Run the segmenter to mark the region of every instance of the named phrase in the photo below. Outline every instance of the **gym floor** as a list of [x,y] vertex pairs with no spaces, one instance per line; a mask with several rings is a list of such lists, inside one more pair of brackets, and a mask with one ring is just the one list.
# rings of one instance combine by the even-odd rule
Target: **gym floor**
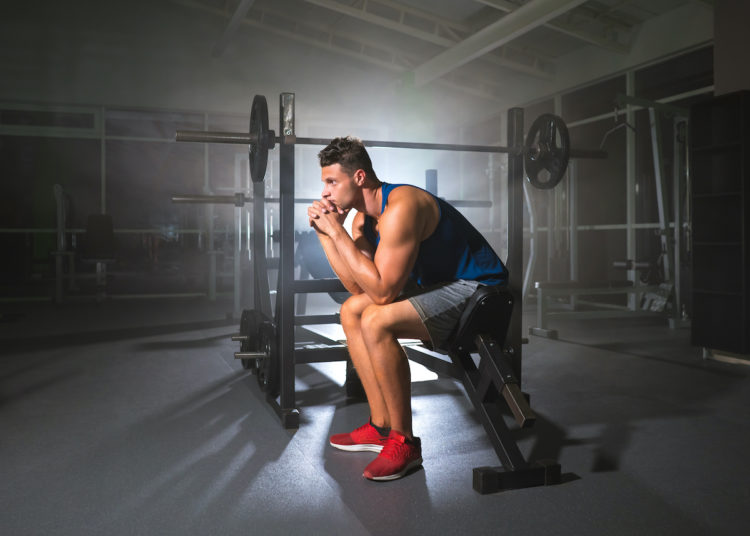
[[[472,489],[472,467],[500,464],[460,385],[414,365],[414,426],[423,443],[424,467],[404,479],[385,483],[368,482],[360,474],[374,454],[338,452],[327,445],[327,436],[361,425],[369,416],[365,403],[347,403],[343,389],[344,363],[296,367],[300,430],[284,430],[250,374],[234,360],[236,323],[225,318],[230,302],[183,301],[125,301],[63,305],[0,305],[0,526],[4,535],[161,534],[519,534],[623,535],[644,534],[713,535],[746,534],[750,515],[750,367],[702,360],[700,350],[689,345],[689,330],[670,331],[663,320],[643,319],[556,321],[560,341],[532,337],[524,349],[524,387],[540,417],[534,430],[517,434],[522,450],[533,459],[552,458],[562,463],[563,484],[481,496]],[[534,312],[527,312],[525,334]]]

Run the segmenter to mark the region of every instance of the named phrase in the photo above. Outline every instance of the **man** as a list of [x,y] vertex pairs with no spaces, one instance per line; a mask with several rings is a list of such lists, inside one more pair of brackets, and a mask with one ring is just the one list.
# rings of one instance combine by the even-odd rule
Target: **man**
[[[363,476],[372,480],[390,480],[399,478],[422,463],[420,438],[413,436],[409,368],[405,353],[398,342],[398,338],[420,339],[440,350],[455,326],[466,303],[480,284],[500,284],[507,280],[506,268],[480,233],[452,206],[422,189],[408,185],[397,185],[381,182],[373,170],[370,158],[359,138],[346,137],[335,139],[319,153],[323,186],[322,199],[308,207],[309,224],[315,229],[332,268],[352,295],[342,306],[340,316],[351,358],[366,393],[370,411],[370,422],[351,432],[330,437],[330,445],[342,450],[379,452],[379,456],[365,468]],[[342,226],[350,209],[356,209],[351,236]]]

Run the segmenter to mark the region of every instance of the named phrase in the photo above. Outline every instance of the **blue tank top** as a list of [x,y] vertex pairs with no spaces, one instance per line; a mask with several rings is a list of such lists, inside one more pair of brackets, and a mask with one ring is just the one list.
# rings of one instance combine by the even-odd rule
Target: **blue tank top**
[[[419,285],[423,286],[462,279],[479,281],[488,285],[506,283],[508,274],[507,269],[486,240],[477,229],[473,227],[459,211],[447,202],[433,195],[437,202],[440,214],[438,224],[434,232],[420,244],[419,252],[410,277]],[[363,229],[366,238],[377,248],[380,236],[374,229],[374,219],[366,215]],[[382,198],[381,215],[385,208],[390,191],[404,184],[394,184],[382,183]]]

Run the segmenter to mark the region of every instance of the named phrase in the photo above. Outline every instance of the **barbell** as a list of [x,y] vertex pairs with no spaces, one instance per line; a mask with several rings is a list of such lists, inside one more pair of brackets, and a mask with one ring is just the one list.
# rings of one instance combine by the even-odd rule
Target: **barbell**
[[[606,152],[599,150],[571,150],[567,127],[561,118],[552,114],[542,114],[532,123],[523,147],[508,147],[489,145],[479,145],[363,140],[365,146],[376,147],[495,153],[523,154],[528,181],[537,188],[546,189],[554,188],[563,178],[569,158],[606,158]],[[263,182],[266,170],[269,150],[274,148],[276,144],[328,145],[330,138],[305,138],[292,135],[276,136],[275,131],[268,129],[268,108],[265,96],[257,94],[252,101],[249,128],[247,133],[206,131],[178,130],[175,136],[175,141],[184,142],[235,144],[248,145],[250,174],[253,182]]]

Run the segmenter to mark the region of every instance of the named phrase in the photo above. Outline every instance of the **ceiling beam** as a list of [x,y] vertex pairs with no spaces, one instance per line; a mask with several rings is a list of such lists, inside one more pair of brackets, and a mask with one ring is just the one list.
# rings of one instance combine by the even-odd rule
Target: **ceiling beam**
[[558,16],[581,4],[587,0],[532,0],[521,7],[475,33],[459,43],[434,57],[418,67],[413,71],[415,86],[421,86],[434,80],[459,67],[503,45]]
[[[383,43],[366,40],[356,35],[333,31],[327,28],[294,19],[280,11],[255,7],[251,15],[241,19],[240,24],[277,34],[287,39],[296,41],[371,64],[400,75],[407,73],[418,63],[417,59],[404,54],[403,50]],[[445,79],[438,81],[442,86],[493,102],[502,102],[498,96],[503,90],[493,81],[471,77],[458,80]],[[224,18],[229,16],[227,11],[203,3],[199,0],[170,0],[174,3],[188,8],[197,9]],[[287,22],[287,27],[283,28],[272,25],[266,14]],[[306,30],[313,30],[319,37],[311,37]],[[342,40],[347,42],[347,46],[338,44]],[[399,76],[398,83],[403,79]]]
[[[588,31],[570,23],[559,20],[547,22],[544,26],[569,36],[599,47],[623,54],[629,52],[629,47],[615,40],[595,32]],[[476,2],[509,13],[517,9],[518,5],[508,0],[473,0]]]
[[[465,24],[452,22],[429,13],[389,0],[378,0],[378,2],[388,6],[401,13],[400,20],[395,20],[367,11],[367,1],[357,6],[347,5],[335,0],[303,0],[306,2],[375,25],[430,43],[446,48],[452,47],[471,31]],[[516,61],[503,56],[492,55],[485,58],[495,65],[540,78],[549,79],[553,77],[549,61],[527,51],[522,51],[525,56],[535,56],[533,61],[527,64]],[[423,20],[433,24],[433,31],[427,31],[405,23],[404,13],[409,13]]]
[[220,39],[216,42],[212,50],[212,54],[214,57],[218,57],[222,55],[226,47],[242,21],[245,17],[248,11],[256,0],[241,0],[237,7]]
[[365,4],[360,8],[346,5],[334,0],[304,0],[305,2],[342,14],[401,33],[407,34],[424,41],[446,47],[452,46],[455,42],[448,38],[442,36],[437,32],[430,32],[422,30],[395,20],[368,12]]

